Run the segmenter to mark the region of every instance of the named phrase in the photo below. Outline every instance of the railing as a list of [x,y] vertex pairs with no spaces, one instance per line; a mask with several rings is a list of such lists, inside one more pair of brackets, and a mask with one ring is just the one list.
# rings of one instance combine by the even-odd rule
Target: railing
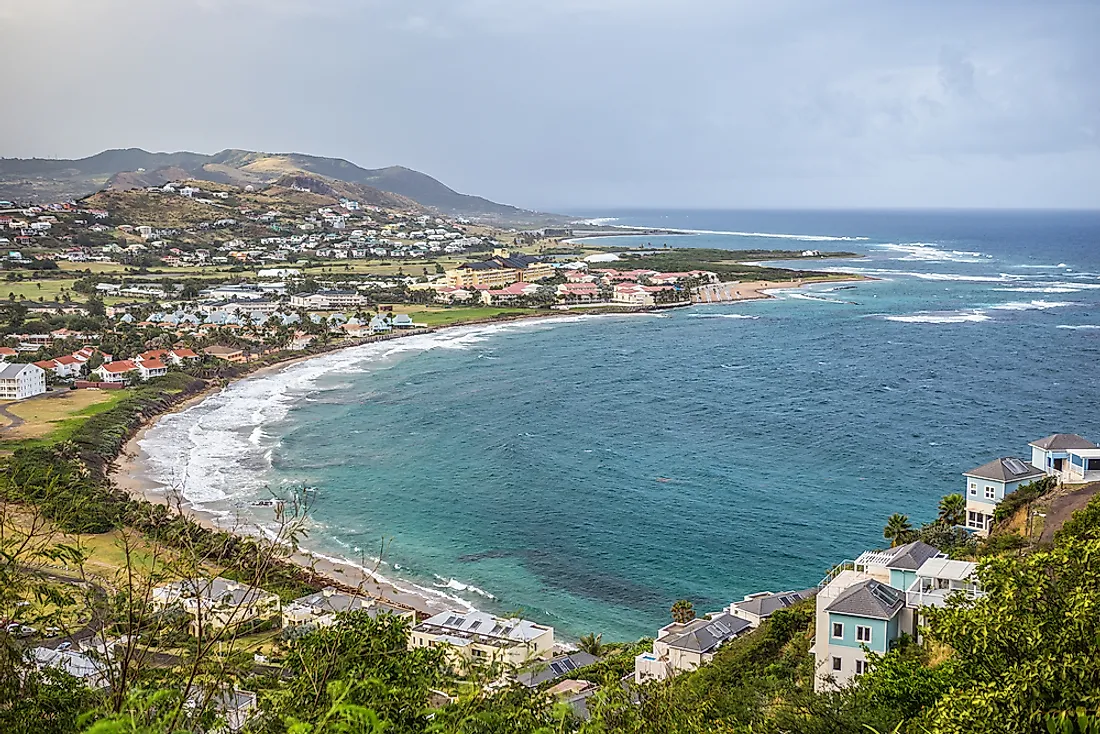
[[856,566],[856,561],[849,559],[841,562],[832,568],[818,584],[817,587],[820,590],[826,586],[843,571],[850,570],[855,570]]
[[984,592],[977,589],[941,589],[915,590],[906,590],[906,603],[909,608],[934,607],[941,608],[945,607],[948,597],[957,594],[965,598],[973,600],[984,596]]

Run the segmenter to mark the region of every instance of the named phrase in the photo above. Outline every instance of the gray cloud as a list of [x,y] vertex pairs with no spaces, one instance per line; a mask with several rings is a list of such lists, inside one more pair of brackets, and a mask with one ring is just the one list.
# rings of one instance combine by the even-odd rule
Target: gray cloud
[[555,208],[586,206],[1100,206],[1100,49],[1100,7],[1085,2],[908,4],[862,1],[757,3],[722,0],[191,0],[169,3],[126,0],[0,0],[0,67],[17,71],[4,83],[8,112],[0,118],[0,156],[79,156],[122,145],[211,152],[228,147],[298,151],[345,157],[367,167],[401,163],[427,171],[457,188],[528,206]]

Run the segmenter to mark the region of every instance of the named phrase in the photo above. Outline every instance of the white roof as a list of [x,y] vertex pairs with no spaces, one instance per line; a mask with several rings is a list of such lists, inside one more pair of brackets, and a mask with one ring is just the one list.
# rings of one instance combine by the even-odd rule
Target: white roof
[[539,625],[527,620],[516,618],[499,618],[485,612],[475,610],[468,612],[442,612],[420,623],[417,628],[428,628],[432,627],[443,628],[437,635],[460,637],[467,640],[472,635],[526,643],[537,638],[552,628]]
[[1079,456],[1085,458],[1100,458],[1100,448],[1095,448],[1093,449],[1073,449],[1067,450],[1067,453],[1075,456]]
[[916,572],[918,576],[958,581],[966,580],[972,575],[977,567],[977,563],[941,558],[933,558],[924,562]]

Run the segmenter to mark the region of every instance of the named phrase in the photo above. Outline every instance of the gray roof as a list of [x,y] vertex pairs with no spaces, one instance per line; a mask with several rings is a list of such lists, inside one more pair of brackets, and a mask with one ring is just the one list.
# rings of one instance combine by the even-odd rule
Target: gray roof
[[1083,449],[1096,448],[1097,446],[1093,443],[1076,434],[1058,433],[1030,443],[1029,445],[1045,450],[1055,451],[1073,449]]
[[844,591],[826,608],[827,612],[884,620],[892,619],[905,604],[905,596],[903,592],[873,579],[869,579],[855,584]]
[[751,624],[746,620],[724,613],[708,619],[702,618],[696,619],[684,626],[683,630],[670,636],[663,641],[670,647],[688,650],[701,653],[711,652],[725,642],[736,637],[750,628]]
[[812,596],[817,592],[816,587],[799,591],[789,591],[757,596],[739,602],[735,602],[732,606],[761,618],[766,618],[776,611],[784,609]]
[[293,604],[310,607],[323,614],[332,613],[343,613],[353,611],[365,611],[372,619],[383,613],[389,613],[395,615],[408,614],[407,610],[368,597],[336,591],[330,588],[323,591],[314,593],[294,600]]
[[894,557],[886,564],[887,568],[903,570],[916,570],[926,561],[941,554],[938,549],[921,541],[916,541],[893,549]]
[[969,476],[1003,482],[1013,482],[1026,478],[1044,476],[1044,471],[1034,467],[1024,460],[1013,457],[1006,457],[995,460],[964,473],[964,476]]
[[34,365],[18,363],[13,363],[9,364],[0,364],[0,379],[15,379],[28,367],[33,367],[36,369],[40,369]]
[[530,670],[519,674],[516,679],[523,685],[532,688],[539,686],[543,683],[569,675],[578,669],[596,663],[600,659],[586,652],[581,651],[554,658],[548,662],[539,664]]

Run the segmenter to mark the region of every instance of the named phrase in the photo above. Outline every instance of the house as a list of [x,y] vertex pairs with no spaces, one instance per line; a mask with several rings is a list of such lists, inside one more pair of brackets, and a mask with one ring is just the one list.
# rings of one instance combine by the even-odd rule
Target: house
[[412,319],[408,314],[396,314],[392,321],[392,327],[401,329],[414,328],[415,324]]
[[587,652],[580,651],[555,657],[548,661],[539,662],[517,675],[517,682],[529,688],[534,688],[550,681],[569,676],[577,670],[597,662],[599,658]]
[[212,695],[208,692],[194,695],[186,702],[187,708],[194,710],[210,708],[222,726],[211,730],[212,734],[237,734],[245,729],[247,725],[259,712],[258,702],[256,692],[235,689],[218,691]]
[[769,592],[759,592],[745,596],[742,601],[731,603],[728,609],[728,614],[748,621],[754,629],[775,612],[781,609],[785,609],[813,596],[817,591],[816,587],[799,591],[790,591],[777,593]]
[[93,372],[101,382],[112,383],[125,383],[129,382],[130,378],[136,375],[140,375],[139,364],[132,360],[119,360],[103,364]]
[[958,594],[971,599],[978,598],[983,593],[977,583],[974,575],[977,568],[977,563],[936,557],[928,559],[916,572],[914,581],[906,590],[906,604],[911,608],[934,607],[941,608],[946,606],[947,600],[951,595]]
[[494,305],[515,302],[534,295],[540,290],[540,286],[530,283],[516,282],[499,289],[486,289],[481,291],[482,302],[487,305]]
[[369,324],[369,329],[372,334],[386,333],[392,331],[392,326],[389,320],[385,317],[379,314],[372,318]]
[[166,375],[168,370],[167,364],[158,359],[146,359],[137,362],[138,370],[142,379],[145,380]]
[[193,634],[198,635],[204,630],[216,631],[278,616],[281,612],[281,603],[278,595],[256,587],[220,577],[210,579],[204,578],[185,579],[154,588],[151,595],[151,605],[156,610],[179,607],[192,618],[191,626]]
[[1062,480],[1069,467],[1069,450],[1085,450],[1098,448],[1095,444],[1076,434],[1054,434],[1028,444],[1032,450],[1032,466],[1042,470],[1049,476],[1054,476]]
[[922,606],[920,593],[913,597],[915,604],[908,605],[908,590],[932,589],[941,582],[925,580],[936,578],[943,565],[932,562],[947,560],[937,548],[919,541],[881,551],[867,551],[854,560],[841,563],[821,583],[816,598],[816,612],[814,654],[816,662],[815,691],[843,685],[868,669],[864,648],[883,654],[904,634],[916,636],[916,608]]
[[203,349],[203,354],[234,363],[246,362],[246,357],[241,349],[217,345],[213,345]]
[[6,362],[10,359],[18,355],[18,351],[16,349],[9,347],[0,347],[0,363]]
[[1062,480],[1067,483],[1079,483],[1100,481],[1100,448],[1093,448],[1089,449],[1071,449],[1067,451],[1067,468]]
[[330,626],[336,623],[339,614],[362,611],[372,618],[376,618],[382,614],[389,614],[395,617],[408,620],[411,624],[415,622],[415,612],[395,606],[374,598],[341,592],[332,587],[327,587],[321,591],[301,597],[288,604],[283,611],[284,624],[289,625],[311,624],[318,626]]
[[4,363],[0,363],[0,400],[20,400],[38,395],[46,392],[46,383],[45,370],[33,364]]
[[594,283],[589,281],[579,280],[571,280],[571,281],[558,285],[556,291],[558,298],[566,303],[582,303],[598,301],[600,296],[599,287]]
[[987,534],[992,524],[995,507],[1005,496],[1021,486],[1042,478],[1046,475],[1045,471],[1015,457],[1006,457],[995,460],[964,473],[967,480],[966,503],[967,517],[965,526],[981,535]]
[[710,661],[720,646],[750,631],[753,626],[746,620],[722,612],[684,622],[674,622],[660,629],[654,641],[652,651],[642,653],[635,657],[635,682],[640,684],[650,680],[662,680],[682,672],[693,670]]
[[450,286],[435,287],[436,292],[436,296],[434,300],[441,303],[452,303],[469,301],[475,295],[472,290]]
[[74,649],[59,650],[46,647],[35,647],[31,653],[32,661],[39,670],[50,668],[59,670],[81,680],[87,687],[104,689],[110,686],[110,674],[107,663],[101,656]]
[[902,634],[916,635],[913,613],[906,605],[906,592],[855,571],[844,571],[818,593],[815,650],[817,668],[815,690],[823,690],[832,685],[844,685],[854,676],[863,674],[868,668],[866,649],[884,655]]
[[554,641],[554,631],[552,627],[517,618],[500,618],[481,611],[474,610],[467,612],[442,612],[418,624],[411,630],[409,648],[447,646],[453,666],[461,671],[476,662],[497,663],[516,668],[535,660],[551,658]]

